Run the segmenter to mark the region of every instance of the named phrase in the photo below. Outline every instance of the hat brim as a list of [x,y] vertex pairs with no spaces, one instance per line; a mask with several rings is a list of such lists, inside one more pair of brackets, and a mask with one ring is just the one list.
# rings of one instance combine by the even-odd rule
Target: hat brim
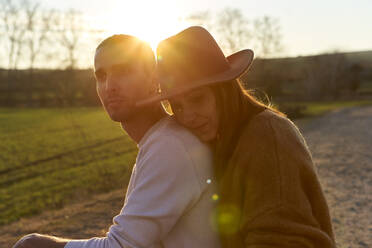
[[252,63],[254,55],[253,51],[249,49],[246,49],[235,53],[225,58],[229,61],[230,68],[227,70],[209,77],[198,80],[195,82],[184,87],[180,87],[170,90],[166,92],[162,92],[158,95],[138,101],[136,102],[136,106],[139,107],[144,106],[151,103],[160,101],[171,98],[175,96],[186,92],[196,88],[220,82],[228,81],[239,78],[242,75],[247,71]]

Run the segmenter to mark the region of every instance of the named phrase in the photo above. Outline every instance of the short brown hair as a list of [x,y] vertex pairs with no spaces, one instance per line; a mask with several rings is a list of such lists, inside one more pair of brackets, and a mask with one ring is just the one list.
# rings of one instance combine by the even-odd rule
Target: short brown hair
[[123,34],[115,34],[105,39],[96,47],[96,53],[99,49],[110,46],[123,46],[128,47],[128,51],[129,51],[144,62],[145,67],[150,71],[154,70],[156,63],[155,56],[153,51],[150,45],[146,42],[134,36]]

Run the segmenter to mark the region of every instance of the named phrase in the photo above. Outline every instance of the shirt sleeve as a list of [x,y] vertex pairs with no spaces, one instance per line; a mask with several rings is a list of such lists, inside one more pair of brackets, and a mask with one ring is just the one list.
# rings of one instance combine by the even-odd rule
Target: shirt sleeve
[[66,248],[105,248],[150,247],[159,243],[169,232],[181,216],[196,203],[201,194],[201,188],[196,174],[194,168],[193,162],[182,143],[174,137],[163,136],[160,140],[152,141],[140,150],[137,161],[135,178],[133,188],[127,196],[126,202],[119,215],[114,218],[114,223],[110,228],[106,237],[100,238],[94,238],[86,240],[73,240],[67,243]]

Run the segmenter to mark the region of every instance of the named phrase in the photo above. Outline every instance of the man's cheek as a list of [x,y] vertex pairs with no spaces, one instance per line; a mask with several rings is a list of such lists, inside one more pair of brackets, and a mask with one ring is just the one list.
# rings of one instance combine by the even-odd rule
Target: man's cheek
[[102,91],[102,87],[98,86],[96,87],[97,93],[97,94],[99,98],[100,99],[102,104],[104,103],[105,95],[103,89]]

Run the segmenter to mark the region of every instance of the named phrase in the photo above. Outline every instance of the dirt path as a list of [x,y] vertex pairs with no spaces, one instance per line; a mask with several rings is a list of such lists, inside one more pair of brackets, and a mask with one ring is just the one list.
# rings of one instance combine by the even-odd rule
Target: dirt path
[[[372,247],[372,106],[337,110],[322,117],[307,121],[297,121],[299,126],[306,139],[312,153],[330,207],[338,248],[355,247]],[[0,248],[10,247],[21,236],[28,233],[36,232],[73,238],[85,238],[104,235],[112,221],[112,217],[120,210],[123,201],[124,189],[97,196],[88,200],[81,199],[81,203],[77,203],[60,210],[47,212],[29,219],[24,219],[7,226],[0,227]]]
[[372,106],[366,107],[357,107],[338,110],[324,116],[303,124],[299,123],[300,128],[306,139],[313,156],[330,208],[337,243],[339,248],[354,247],[372,247]]

